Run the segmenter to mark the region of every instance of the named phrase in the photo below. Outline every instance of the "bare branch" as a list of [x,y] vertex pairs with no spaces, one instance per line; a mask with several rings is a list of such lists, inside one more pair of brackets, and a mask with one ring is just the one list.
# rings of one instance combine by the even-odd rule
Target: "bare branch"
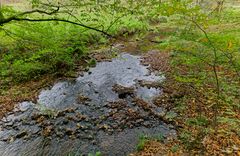
[[37,9],[29,11],[24,12],[17,15],[14,16],[17,17],[30,14],[37,13],[43,14],[52,15],[58,12],[60,8],[58,7],[57,9],[52,11],[53,12],[49,12]]

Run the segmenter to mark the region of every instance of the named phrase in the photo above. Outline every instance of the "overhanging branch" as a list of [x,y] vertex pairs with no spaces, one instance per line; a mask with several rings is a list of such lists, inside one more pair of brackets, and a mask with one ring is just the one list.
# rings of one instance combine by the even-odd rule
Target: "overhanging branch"
[[41,19],[37,19],[23,18],[15,17],[12,17],[5,19],[1,21],[0,20],[0,25],[3,25],[12,21],[23,21],[36,22],[40,22],[55,21],[63,22],[68,23],[75,25],[76,25],[92,30],[99,32],[109,37],[112,37],[112,35],[111,35],[103,30],[102,30],[92,27],[79,23],[72,21],[63,19],[55,18]]
[[3,25],[12,21],[21,21],[38,22],[56,21],[68,23],[75,25],[76,25],[92,30],[99,32],[109,37],[112,37],[112,35],[108,34],[106,31],[102,30],[89,26],[83,24],[79,22],[76,22],[64,19],[56,18],[50,18],[36,19],[26,18],[21,16],[37,13],[49,15],[53,15],[54,14],[59,13],[60,7],[58,6],[56,6],[56,9],[55,9],[50,12],[49,12],[42,10],[37,9],[20,13],[11,17],[5,18],[4,17],[0,19],[0,25]]

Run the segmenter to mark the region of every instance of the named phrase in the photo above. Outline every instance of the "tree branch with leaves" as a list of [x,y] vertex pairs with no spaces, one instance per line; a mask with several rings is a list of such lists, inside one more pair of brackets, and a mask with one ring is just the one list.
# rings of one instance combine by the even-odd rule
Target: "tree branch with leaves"
[[[80,21],[75,21],[63,18],[60,16],[57,15],[62,14],[67,14],[73,17],[75,16],[73,15],[66,10],[62,10],[62,9],[67,6],[65,5],[54,5],[50,3],[49,4],[43,3],[40,4],[43,6],[44,6],[45,10],[41,9],[34,9],[29,11],[19,12],[21,13],[16,13],[7,17],[5,16],[3,10],[2,12],[2,8],[0,8],[0,25],[2,26],[14,21],[23,22],[25,21],[30,22],[47,22],[54,21],[67,23],[79,26],[92,30],[99,32],[109,37],[113,37],[108,32],[102,29],[98,29],[97,27],[94,27],[84,24]],[[39,15],[43,17],[41,17],[37,16]],[[48,16],[47,18],[43,16]],[[67,5],[68,6],[73,6],[71,5]]]

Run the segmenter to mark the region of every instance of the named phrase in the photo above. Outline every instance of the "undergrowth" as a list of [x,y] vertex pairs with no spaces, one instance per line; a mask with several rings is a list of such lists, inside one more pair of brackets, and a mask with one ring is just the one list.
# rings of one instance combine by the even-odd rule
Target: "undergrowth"
[[[97,45],[107,45],[109,37],[105,36],[98,32],[81,27],[65,23],[53,22],[25,22],[23,23],[12,23],[0,27],[0,36],[1,40],[0,45],[0,82],[2,87],[11,83],[17,83],[30,80],[35,79],[44,74],[59,73],[66,75],[75,69],[81,58],[89,54],[92,46]],[[148,25],[147,22],[142,21],[137,17],[133,15],[127,15],[120,12],[114,15],[104,12],[100,12],[97,17],[95,13],[84,16],[79,15],[80,21],[94,27],[99,26],[103,27],[107,32],[113,36],[122,36],[131,34],[146,30]]]

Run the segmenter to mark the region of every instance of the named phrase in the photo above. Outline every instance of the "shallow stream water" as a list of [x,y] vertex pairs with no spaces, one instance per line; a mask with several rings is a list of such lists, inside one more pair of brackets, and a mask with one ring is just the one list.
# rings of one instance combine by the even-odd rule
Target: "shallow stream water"
[[[65,81],[56,83],[50,88],[44,90],[40,93],[37,103],[27,102],[20,103],[13,111],[8,113],[0,122],[0,156],[17,156],[21,155],[28,156],[42,155],[46,156],[57,156],[66,155],[70,153],[87,154],[99,151],[104,155],[117,156],[127,155],[136,150],[136,146],[140,135],[145,135],[153,137],[162,136],[167,137],[175,134],[173,127],[162,122],[160,116],[165,112],[162,108],[155,106],[152,102],[153,98],[161,93],[161,88],[157,87],[149,87],[140,85],[139,81],[154,82],[161,83],[165,77],[157,76],[149,72],[146,66],[141,65],[140,61],[140,57],[124,53],[110,62],[103,62],[97,63],[96,67],[92,68],[82,76],[73,81]],[[113,90],[114,85],[119,89]]]

